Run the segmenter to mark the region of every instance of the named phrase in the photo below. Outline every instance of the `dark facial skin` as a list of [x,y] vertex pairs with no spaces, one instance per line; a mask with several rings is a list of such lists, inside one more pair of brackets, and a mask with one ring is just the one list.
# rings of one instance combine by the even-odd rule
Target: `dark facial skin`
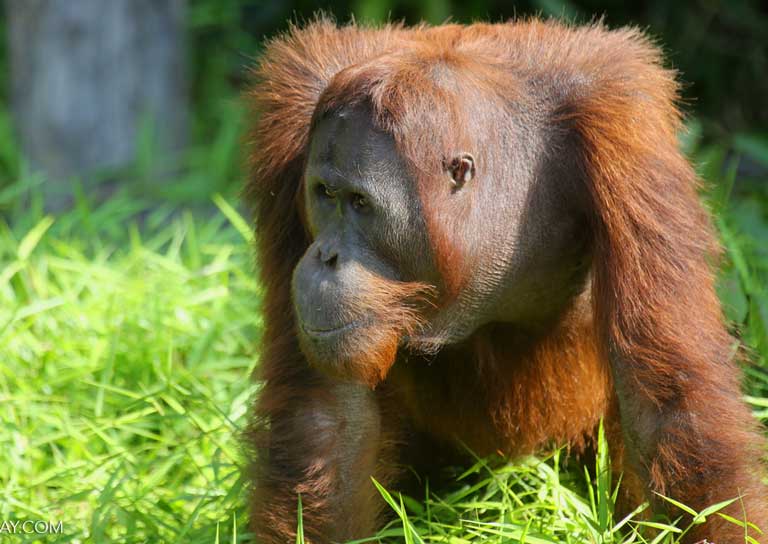
[[355,351],[356,337],[382,317],[375,313],[378,286],[383,281],[397,284],[417,280],[434,282],[436,279],[415,185],[410,178],[390,136],[373,128],[367,110],[357,109],[335,114],[319,122],[314,130],[304,181],[304,194],[308,227],[313,241],[293,273],[293,299],[300,334],[313,352],[315,361],[332,359],[340,351]]
[[[440,297],[441,280],[431,246],[418,189],[391,136],[373,127],[368,110],[359,107],[322,118],[313,131],[304,181],[304,197],[308,227],[313,241],[293,273],[294,308],[303,349],[312,362],[338,367],[337,360],[354,358],[363,350],[388,310],[380,286],[419,282],[433,286]],[[463,292],[451,302],[421,312],[419,330],[407,337],[402,333],[398,345],[404,340],[417,349],[429,349],[464,340],[483,325],[492,322],[548,323],[583,286],[587,267],[583,218],[575,208],[577,200],[567,194],[572,184],[561,182],[555,169],[534,166],[541,162],[522,155],[510,162],[527,166],[519,171],[477,172],[475,178],[458,190],[448,171],[437,196],[457,209],[455,225],[448,225],[472,273]],[[532,135],[524,148],[526,154],[544,154]],[[490,223],[492,227],[479,230],[474,226]]]

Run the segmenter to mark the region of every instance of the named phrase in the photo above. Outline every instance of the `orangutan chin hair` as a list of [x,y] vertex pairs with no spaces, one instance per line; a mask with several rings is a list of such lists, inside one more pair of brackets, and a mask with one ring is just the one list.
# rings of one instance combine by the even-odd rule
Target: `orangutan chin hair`
[[434,287],[414,281],[409,283],[390,281],[366,272],[359,272],[368,276],[365,282],[369,287],[358,295],[355,306],[343,313],[347,321],[356,325],[354,340],[336,347],[331,363],[324,357],[321,364],[313,355],[316,351],[305,335],[299,334],[299,342],[303,352],[308,354],[307,360],[310,364],[328,366],[325,371],[341,378],[352,378],[373,388],[384,380],[390,367],[395,361],[397,351],[403,341],[417,333],[423,323],[422,313],[425,307],[433,306]]

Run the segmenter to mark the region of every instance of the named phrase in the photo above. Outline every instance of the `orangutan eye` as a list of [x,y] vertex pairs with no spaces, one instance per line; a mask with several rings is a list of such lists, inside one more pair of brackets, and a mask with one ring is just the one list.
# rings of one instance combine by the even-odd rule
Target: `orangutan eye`
[[369,204],[367,198],[360,194],[354,193],[351,198],[351,204],[353,208],[358,211],[362,211],[368,208]]
[[318,183],[315,187],[315,191],[320,197],[327,198],[335,198],[335,194],[329,186],[323,183]]

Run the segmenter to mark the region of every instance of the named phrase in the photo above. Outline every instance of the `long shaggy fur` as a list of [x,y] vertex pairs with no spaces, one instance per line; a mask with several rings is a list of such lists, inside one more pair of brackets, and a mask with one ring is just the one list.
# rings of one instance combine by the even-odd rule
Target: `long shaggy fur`
[[[418,180],[431,240],[448,292],[457,296],[471,271],[451,238],[451,221],[472,220],[472,209],[453,209],[430,189],[442,161],[475,144],[490,150],[487,161],[503,166],[506,150],[495,141],[493,127],[512,118],[521,104],[531,109],[570,162],[591,203],[593,237],[591,287],[564,315],[562,321],[528,350],[511,349],[504,327],[481,329],[468,349],[441,353],[441,377],[418,383],[394,374],[392,382],[419,425],[449,434],[463,427],[479,449],[495,449],[487,435],[501,436],[508,454],[532,451],[552,441],[580,446],[588,442],[600,417],[614,414],[613,448],[636,497],[646,496],[661,510],[658,492],[698,508],[741,495],[742,499],[726,511],[768,529],[768,492],[761,480],[765,443],[739,393],[739,374],[733,359],[734,341],[727,333],[714,288],[713,263],[719,251],[707,214],[697,199],[697,177],[676,144],[680,128],[675,75],[662,67],[659,50],[634,28],[609,31],[599,24],[577,27],[536,20],[497,24],[364,28],[320,19],[301,29],[294,28],[269,44],[255,73],[257,82],[249,96],[257,120],[252,136],[252,174],[246,197],[254,204],[260,273],[264,288],[265,331],[257,379],[263,382],[250,432],[254,451],[253,527],[263,542],[286,542],[294,533],[297,492],[302,494],[305,526],[311,542],[324,542],[330,524],[351,523],[350,531],[374,531],[381,506],[370,494],[359,500],[360,514],[353,520],[335,520],[333,440],[311,445],[318,433],[297,423],[293,408],[323,396],[328,384],[309,367],[297,341],[290,297],[290,274],[310,242],[302,226],[298,194],[313,118],[324,111],[364,101],[372,106],[377,126],[391,133]],[[397,417],[382,410],[380,427],[370,448],[379,459],[366,465],[386,486],[396,475]],[[705,537],[719,543],[743,542],[744,529],[715,518],[690,536],[689,543]],[[372,382],[384,378],[397,349],[383,337],[370,340],[386,357],[366,368]],[[475,391],[459,422],[441,417],[440,401],[460,403]],[[417,323],[406,310],[392,321],[410,331]],[[419,410],[419,395],[433,394],[432,411]],[[459,83],[447,89],[443,73],[460,74]],[[389,302],[404,298],[390,290]]]

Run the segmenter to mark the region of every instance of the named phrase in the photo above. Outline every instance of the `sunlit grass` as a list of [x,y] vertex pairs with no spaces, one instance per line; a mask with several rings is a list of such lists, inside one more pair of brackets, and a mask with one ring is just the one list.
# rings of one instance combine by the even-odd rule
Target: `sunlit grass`
[[258,293],[248,246],[220,213],[201,221],[186,213],[170,216],[167,209],[144,213],[140,230],[135,222],[124,223],[125,232],[110,234],[105,224],[111,217],[79,212],[82,220],[91,219],[91,229],[67,216],[59,220],[44,216],[25,232],[0,225],[0,519],[63,520],[65,536],[60,541],[129,542],[213,542],[217,531],[223,540],[231,535],[234,520],[243,526],[242,460],[238,440],[250,392],[249,379],[259,335]]
[[[699,512],[665,497],[660,497],[692,516],[690,521],[683,521],[682,516],[669,520],[652,516],[647,502],[622,516],[616,509],[622,482],[613,482],[607,446],[601,427],[599,434],[595,464],[588,467],[572,461],[567,471],[560,465],[568,457],[562,449],[544,459],[530,457],[511,464],[480,459],[471,467],[456,478],[455,490],[436,494],[427,492],[422,501],[393,494],[374,481],[379,491],[396,515],[395,519],[377,535],[387,542],[402,542],[420,544],[447,542],[454,544],[489,543],[567,544],[576,543],[627,544],[632,543],[677,544],[694,528],[714,516],[721,516],[720,511],[739,498],[713,505]],[[745,521],[723,516],[729,522],[744,527]],[[359,544],[378,541],[374,538],[354,541]],[[751,534],[755,534],[756,526],[749,524]],[[745,542],[757,544],[750,536]]]

